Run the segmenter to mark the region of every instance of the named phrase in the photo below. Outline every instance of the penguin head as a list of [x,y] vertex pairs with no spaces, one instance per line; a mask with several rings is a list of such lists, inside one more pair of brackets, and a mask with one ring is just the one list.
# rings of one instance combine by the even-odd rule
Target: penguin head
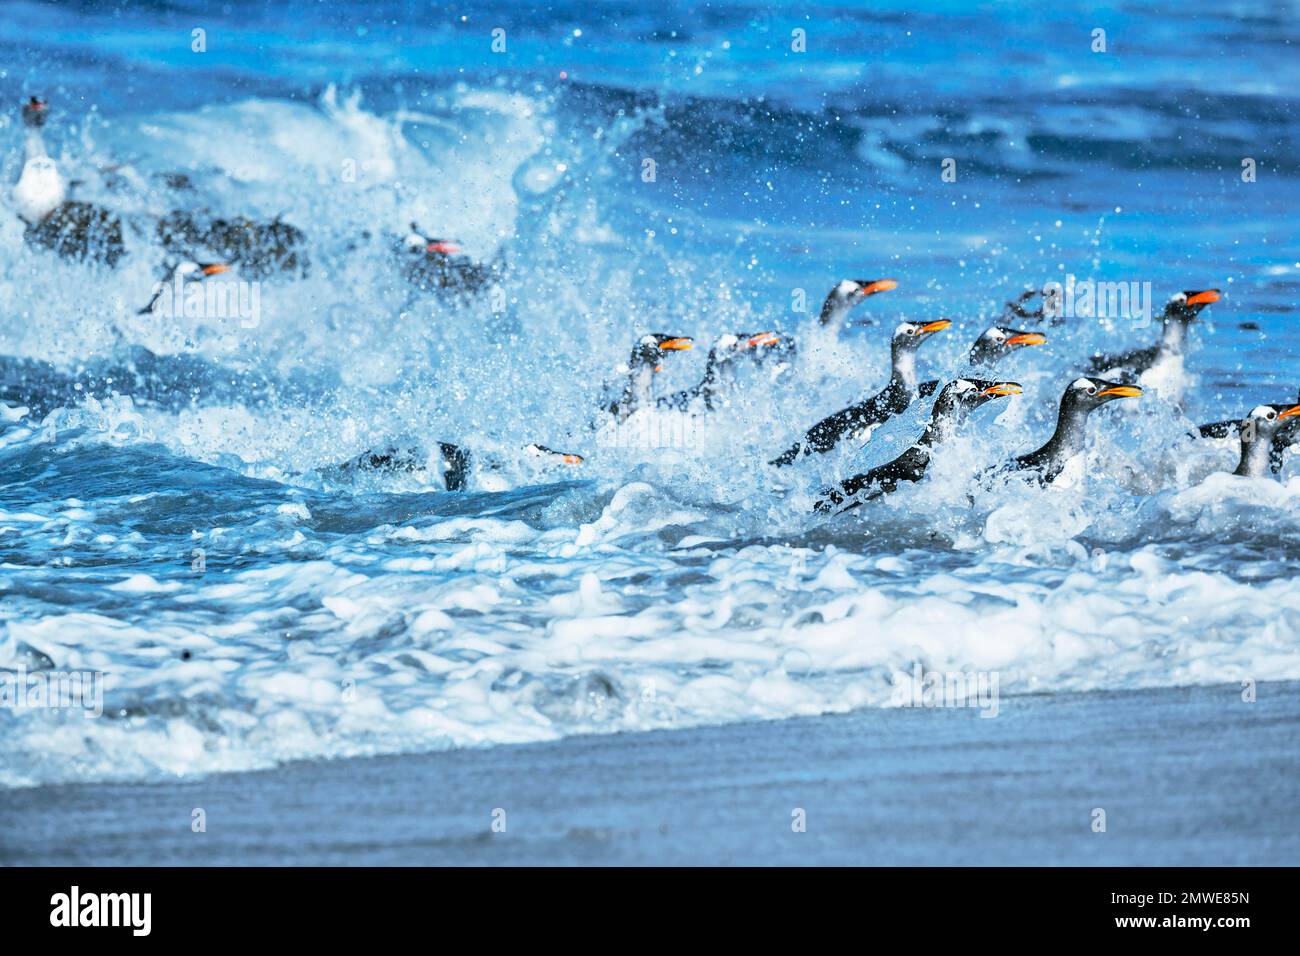
[[970,357],[972,362],[992,364],[1023,347],[1046,344],[1047,340],[1046,336],[1039,333],[1028,332],[1001,326],[992,326],[979,336],[972,348]]
[[1066,390],[1062,400],[1063,406],[1087,413],[1102,405],[1119,398],[1136,397],[1143,394],[1143,390],[1136,386],[1093,378],[1080,377],[1073,382]]
[[547,464],[577,465],[583,462],[584,458],[580,455],[558,451],[536,443],[526,445],[525,450],[530,456],[540,459]]
[[678,351],[689,350],[694,346],[692,337],[655,333],[650,333],[641,337],[634,348],[629,364],[632,369],[647,365],[654,367],[655,371],[661,370],[660,361],[665,354]]
[[1022,389],[1019,383],[1007,381],[997,381],[969,378],[953,380],[944,387],[936,401],[936,410],[951,409],[967,412],[979,407],[996,398],[1021,394]]
[[1270,437],[1284,427],[1300,421],[1300,404],[1290,405],[1263,404],[1253,408],[1242,424],[1242,433],[1246,436],[1263,436]]
[[953,323],[949,320],[938,320],[926,323],[903,322],[898,325],[893,333],[892,342],[894,347],[907,350],[914,350],[930,337],[940,331],[949,328]]
[[428,255],[433,256],[447,256],[459,254],[461,250],[461,244],[454,240],[428,237],[422,234],[417,225],[414,221],[411,225],[411,231],[401,242],[401,248],[408,254],[414,256]]
[[210,276],[230,272],[230,266],[225,263],[202,263],[191,260],[185,260],[176,265],[172,272],[172,276],[182,281],[201,280]]
[[712,347],[716,358],[720,360],[728,359],[743,355],[758,355],[768,350],[782,347],[786,340],[776,331],[764,331],[751,333],[726,333],[719,336]]
[[1164,318],[1187,322],[1193,321],[1206,306],[1219,301],[1222,293],[1217,288],[1198,291],[1193,290],[1179,292],[1172,297],[1167,304],[1164,314]]
[[893,279],[844,279],[835,285],[828,294],[824,304],[821,316],[822,323],[830,322],[833,316],[842,315],[872,295],[897,288],[898,282]]
[[22,118],[25,126],[32,128],[39,128],[43,127],[48,117],[48,102],[42,98],[33,95],[22,107]]

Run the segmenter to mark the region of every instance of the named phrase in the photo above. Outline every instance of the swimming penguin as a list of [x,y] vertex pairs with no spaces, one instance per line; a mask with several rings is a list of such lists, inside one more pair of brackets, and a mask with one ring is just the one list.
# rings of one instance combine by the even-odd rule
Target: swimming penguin
[[437,479],[446,491],[464,491],[472,460],[468,451],[452,443],[438,442],[430,449],[417,442],[404,442],[387,446],[378,450],[368,450],[331,469],[342,475],[350,475],[361,472],[389,475],[425,473]]
[[903,411],[919,396],[915,368],[915,356],[918,348],[934,334],[952,325],[947,319],[921,324],[904,322],[895,329],[891,343],[891,380],[881,392],[837,412],[814,425],[806,432],[805,437],[768,464],[784,466],[794,463],[802,454],[829,452],[847,435],[862,435],[865,441],[874,428]]
[[1276,449],[1275,440],[1284,429],[1300,420],[1300,404],[1282,405],[1263,404],[1255,407],[1241,423],[1239,427],[1241,454],[1238,465],[1233,473],[1238,476],[1260,478],[1280,470],[1280,462],[1276,468],[1273,461],[1276,450],[1280,459],[1280,449]]
[[846,325],[850,312],[870,296],[897,288],[898,282],[893,279],[859,280],[845,279],[835,285],[825,299],[819,316],[818,325],[833,337],[837,337],[839,333]]
[[1072,382],[1065,390],[1060,401],[1057,427],[1048,442],[1036,451],[1015,458],[997,471],[1021,470],[1034,473],[1041,483],[1054,483],[1070,467],[1077,463],[1081,466],[1086,434],[1085,426],[1088,416],[1103,404],[1119,398],[1140,396],[1144,390],[1135,386],[1084,377]]
[[1217,288],[1200,291],[1186,291],[1178,293],[1170,299],[1161,316],[1162,331],[1160,340],[1156,345],[1115,355],[1094,354],[1087,367],[1088,374],[1135,379],[1145,387],[1163,391],[1177,397],[1183,378],[1183,356],[1188,327],[1206,306],[1219,301],[1221,294]]
[[627,366],[627,381],[620,397],[608,405],[607,410],[619,424],[625,421],[635,412],[654,405],[652,390],[654,376],[662,367],[661,362],[664,355],[672,352],[690,350],[693,346],[693,338],[655,332],[641,337],[633,348]]
[[[1022,348],[1044,344],[1048,341],[1045,335],[1001,326],[991,326],[976,339],[968,353],[966,368],[959,371],[960,375],[987,373],[1008,356]],[[932,395],[940,384],[938,380],[922,383],[919,387],[919,393],[923,398]]]
[[896,490],[900,482],[917,482],[924,476],[934,447],[950,438],[969,412],[997,397],[1021,394],[1019,383],[962,378],[950,382],[940,391],[921,437],[894,461],[842,481],[836,487],[823,491],[823,496],[815,505],[816,512],[827,513],[844,511]]
[[[1269,469],[1275,475],[1280,474],[1284,464],[1286,451],[1300,439],[1300,416],[1285,416],[1273,431],[1269,448]],[[1238,420],[1225,420],[1199,426],[1195,437],[1220,440],[1238,436],[1242,433],[1242,422]],[[1295,400],[1300,404],[1300,393]],[[1285,404],[1277,407],[1284,408],[1289,407]]]
[[26,131],[25,160],[19,179],[12,190],[12,198],[18,214],[26,224],[24,239],[32,245],[48,249],[67,259],[94,262],[114,267],[126,253],[120,218],[108,211],[91,203],[66,199],[67,187],[55,161],[49,157],[44,144],[42,131],[49,114],[47,101],[33,95],[22,109],[22,119]]
[[[185,259],[169,271],[169,279],[156,283],[154,293],[148,304],[138,310],[137,315],[151,314],[157,311],[167,315],[182,315],[187,283],[198,283],[211,276],[226,273],[231,268],[225,263],[200,263]],[[171,299],[170,304],[164,297],[170,295]]]
[[525,452],[545,464],[550,465],[554,464],[573,465],[582,464],[585,459],[580,455],[572,453],[558,451],[536,443],[525,446]]
[[206,250],[222,261],[238,265],[242,276],[256,280],[280,273],[307,276],[309,269],[309,260],[305,251],[306,237],[301,230],[278,217],[270,221],[258,221],[242,216],[226,218],[214,216],[207,210],[191,211],[176,208],[158,220],[156,229],[158,241],[172,255],[188,255],[193,250]]
[[411,231],[399,244],[398,250],[402,261],[404,276],[411,285],[423,292],[445,292],[467,294],[476,294],[499,282],[501,277],[500,263],[489,265],[479,263],[461,254],[461,245],[454,240],[430,238],[423,235],[415,223],[411,223]]
[[687,389],[656,399],[657,407],[688,411],[698,407],[711,412],[723,401],[722,391],[734,376],[735,364],[743,355],[760,355],[763,351],[780,345],[782,338],[777,332],[766,331],[755,333],[729,333],[721,335],[710,349],[707,357],[704,377],[700,383]]

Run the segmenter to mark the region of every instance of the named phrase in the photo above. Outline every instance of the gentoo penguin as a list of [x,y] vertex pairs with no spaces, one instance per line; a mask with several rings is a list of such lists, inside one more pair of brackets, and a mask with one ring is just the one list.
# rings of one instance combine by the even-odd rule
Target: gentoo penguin
[[[1001,326],[991,326],[976,339],[967,355],[967,367],[960,371],[960,375],[987,373],[1008,356],[1022,348],[1044,344],[1048,341],[1045,335]],[[919,393],[923,398],[932,395],[939,386],[939,380],[922,383],[919,387]]]
[[880,392],[839,411],[818,422],[807,431],[804,438],[769,463],[778,466],[791,465],[802,454],[830,452],[845,436],[862,434],[865,441],[874,428],[903,411],[918,397],[915,358],[918,348],[934,334],[952,325],[947,319],[922,324],[903,322],[894,330],[891,343],[891,378],[889,384]]
[[306,236],[301,230],[277,217],[270,221],[259,221],[241,216],[226,218],[214,216],[206,209],[193,211],[176,208],[158,220],[157,237],[164,248],[172,255],[190,255],[192,250],[206,250],[222,261],[238,265],[244,277],[255,280],[282,273],[306,276],[309,270],[309,261],[305,250]]
[[1146,387],[1168,392],[1177,397],[1183,377],[1183,356],[1188,327],[1206,306],[1220,300],[1221,294],[1216,288],[1200,291],[1186,291],[1178,293],[1170,299],[1161,316],[1162,331],[1160,340],[1156,345],[1115,355],[1094,354],[1087,367],[1087,373],[1112,377],[1136,379]]
[[1021,394],[1019,383],[962,378],[950,382],[940,391],[921,437],[892,462],[846,479],[833,488],[824,490],[814,509],[821,513],[844,511],[896,490],[900,482],[917,482],[924,476],[934,447],[950,438],[969,412],[997,397]]
[[781,344],[782,338],[778,333],[769,331],[754,333],[729,333],[721,335],[709,350],[703,379],[700,383],[687,389],[656,399],[657,407],[688,411],[701,407],[707,411],[712,411],[723,402],[722,390],[729,384],[734,375],[735,362],[745,355],[760,355],[765,351]]
[[1143,392],[1139,387],[1098,379],[1082,377],[1074,381],[1065,389],[1060,402],[1057,426],[1049,441],[1036,451],[1017,457],[997,471],[1017,470],[1031,472],[1044,484],[1055,482],[1075,461],[1081,465],[1086,435],[1085,427],[1088,416],[1101,405],[1119,398],[1140,396]]
[[845,279],[835,285],[825,299],[819,316],[818,325],[835,338],[846,325],[849,313],[870,296],[897,288],[898,282],[893,279],[859,280]]
[[572,453],[558,451],[536,443],[525,446],[525,452],[542,463],[548,465],[560,464],[565,465],[577,465],[584,462],[583,456]]
[[[1300,404],[1284,405],[1263,404],[1255,407],[1241,423],[1239,428],[1241,449],[1241,456],[1237,467],[1233,473],[1238,476],[1259,478],[1280,470],[1280,453],[1285,445],[1278,449],[1275,442],[1280,433],[1300,419]],[[1274,467],[1275,452],[1279,460]]]
[[[1273,431],[1270,444],[1269,463],[1271,472],[1276,475],[1281,473],[1284,464],[1286,451],[1300,439],[1300,416],[1285,416]],[[1200,425],[1194,436],[1207,439],[1223,440],[1238,436],[1242,433],[1242,422],[1237,420],[1227,420]],[[1300,393],[1295,400],[1300,404]],[[1275,407],[1287,408],[1287,404]]]
[[471,463],[469,451],[451,443],[437,441],[431,450],[418,442],[404,442],[386,446],[378,450],[368,450],[334,468],[343,475],[365,472],[388,475],[409,474],[424,472],[438,480],[446,491],[461,491],[465,489]]
[[[331,469],[337,474],[349,477],[362,472],[385,475],[417,474],[421,473],[433,476],[446,492],[467,491],[472,467],[477,475],[476,484],[480,490],[493,491],[504,490],[506,486],[491,474],[501,470],[504,462],[492,456],[475,456],[466,449],[451,443],[437,442],[431,450],[418,442],[404,442],[387,446],[377,451],[367,451]],[[534,442],[524,447],[525,454],[543,466],[575,466],[585,461],[581,455],[557,451]]]
[[637,411],[654,405],[652,392],[654,375],[662,368],[661,361],[665,354],[678,351],[689,350],[693,347],[693,339],[689,337],[652,332],[641,337],[633,348],[627,364],[627,381],[620,397],[606,408],[618,423],[624,422]]
[[64,258],[97,262],[114,268],[125,253],[121,220],[116,216],[92,203],[66,199],[66,186],[54,160],[48,156],[41,133],[49,114],[47,101],[34,96],[22,107],[22,119],[26,131],[25,160],[19,179],[11,194],[18,214],[26,224],[24,238],[30,244],[51,250]]
[[[200,263],[185,259],[169,271],[169,279],[156,283],[154,293],[148,304],[137,311],[138,315],[150,314],[157,311],[167,314],[182,315],[186,284],[201,282],[208,277],[228,272],[230,267],[225,263]],[[172,298],[170,309],[164,297],[170,294]]]
[[411,285],[422,292],[446,292],[466,294],[479,293],[500,280],[500,265],[483,265],[461,254],[461,245],[455,240],[432,238],[424,236],[415,223],[411,223],[411,232],[398,244],[404,276]]

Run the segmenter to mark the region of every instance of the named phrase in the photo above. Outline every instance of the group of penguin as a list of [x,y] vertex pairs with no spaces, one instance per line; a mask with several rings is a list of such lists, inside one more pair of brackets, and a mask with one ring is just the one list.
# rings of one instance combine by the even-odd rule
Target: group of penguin
[[[803,458],[827,453],[847,440],[867,441],[874,430],[923,400],[933,402],[920,434],[894,461],[841,480],[820,493],[814,509],[823,514],[848,510],[924,477],[935,448],[953,435],[970,412],[993,400],[1022,393],[1019,383],[996,378],[993,370],[1016,351],[1048,341],[1043,333],[994,324],[972,344],[960,375],[945,383],[917,380],[916,355],[924,343],[953,324],[947,320],[899,323],[891,338],[891,377],[883,389],[815,422],[801,439],[768,462],[774,468],[788,467]],[[654,381],[667,356],[693,348],[691,337],[658,333],[641,336],[631,350],[622,391],[601,410],[615,428],[645,410],[702,415],[715,411],[735,384],[737,363],[785,365],[810,351],[814,363],[836,344],[855,307],[875,295],[896,289],[896,279],[845,280],[830,289],[804,349],[789,334],[773,330],[719,335],[708,352],[703,379],[693,387],[663,396],[654,395]],[[1165,389],[1180,379],[1188,329],[1204,308],[1220,299],[1219,289],[1174,294],[1160,316],[1161,335],[1155,345],[1115,356],[1094,355],[1061,395],[1055,431],[1044,445],[993,470],[1025,472],[1048,485],[1081,471],[1087,418],[1104,403],[1143,395],[1143,386]],[[114,266],[125,252],[120,219],[104,208],[67,198],[67,187],[41,139],[49,106],[34,96],[21,108],[26,135],[25,163],[11,195],[29,242],[64,256]],[[266,224],[240,217],[225,219],[176,210],[157,220],[157,234],[166,250],[212,249],[223,261],[204,263],[188,257],[169,271],[180,282],[200,282],[238,263],[242,273],[257,276],[276,271],[306,273],[305,235],[279,219]],[[1280,472],[1285,449],[1300,438],[1300,403],[1256,406],[1243,421],[1214,422],[1200,427],[1199,436],[1222,441],[1237,431],[1242,453],[1235,474],[1257,478]],[[411,233],[397,244],[408,280],[417,290],[475,294],[497,282],[502,264],[484,265],[463,257],[455,241],[427,237],[412,223]],[[416,440],[370,450],[335,467],[337,473],[420,473],[433,476],[446,491],[466,490],[475,461],[465,448],[441,441],[431,448]],[[584,457],[533,443],[524,450],[548,465],[578,465]],[[1044,310],[1027,308],[1031,292],[1008,304],[1008,314],[1044,321]],[[480,473],[500,466],[486,461]]]
[[[96,203],[68,198],[76,182],[69,183],[47,150],[43,133],[50,113],[47,99],[32,95],[20,108],[25,137],[23,166],[11,194],[14,208],[25,225],[24,238],[29,244],[52,251],[66,259],[115,268],[127,255],[126,228],[135,227],[148,234],[179,264],[167,269],[165,278],[198,278],[234,267],[247,279],[261,279],[277,274],[304,276],[309,274],[308,239],[302,230],[282,219],[260,220],[240,215],[220,216],[192,201],[193,184],[187,174],[174,172],[161,175],[162,185],[185,200],[184,208],[175,208],[159,216],[132,220]],[[463,297],[480,293],[498,279],[503,264],[499,261],[483,265],[462,254],[456,241],[426,237],[412,223],[411,232],[391,243],[403,276],[416,291]],[[195,261],[204,258],[215,260],[211,264]]]
[[[952,437],[970,411],[996,399],[1022,393],[1020,383],[994,377],[994,369],[1016,351],[1048,342],[1045,333],[995,325],[984,331],[970,347],[962,373],[941,387],[938,381],[918,382],[916,356],[923,343],[953,325],[947,320],[902,323],[895,328],[891,341],[891,376],[884,388],[815,422],[803,437],[768,463],[783,468],[809,456],[826,454],[847,440],[866,441],[877,428],[908,410],[916,401],[933,400],[920,434],[896,459],[823,488],[814,509],[824,514],[844,511],[895,491],[902,483],[922,480],[936,447]],[[987,470],[989,474],[1020,472],[1043,484],[1077,482],[1082,476],[1087,419],[1100,407],[1118,399],[1139,397],[1152,385],[1172,395],[1181,376],[1188,329],[1206,307],[1222,298],[1219,289],[1175,293],[1160,315],[1160,337],[1154,345],[1115,355],[1093,354],[1085,365],[1084,375],[1072,381],[1061,394],[1055,430],[1041,447]],[[704,382],[691,391],[655,398],[649,385],[664,356],[691,347],[689,338],[664,334],[645,335],[633,350],[627,384],[621,400],[608,410],[620,419],[643,407],[682,408],[693,402],[701,410],[711,408],[716,395],[719,348],[731,357],[747,353],[761,362],[764,350],[796,351],[793,340],[779,332],[722,336],[709,354]],[[1226,439],[1238,434],[1241,455],[1234,474],[1257,478],[1280,472],[1285,450],[1300,439],[1300,398],[1296,401],[1256,406],[1244,420],[1209,423],[1198,428],[1198,438]],[[837,337],[853,307],[875,294],[897,288],[896,280],[842,280],[828,294],[812,337],[818,349]],[[1011,314],[1044,318],[1044,309],[1028,310],[1024,302],[1037,293],[1028,293],[1006,306]]]

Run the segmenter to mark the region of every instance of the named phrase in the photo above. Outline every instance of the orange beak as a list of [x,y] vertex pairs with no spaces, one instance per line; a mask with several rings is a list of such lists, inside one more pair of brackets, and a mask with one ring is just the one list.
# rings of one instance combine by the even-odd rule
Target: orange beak
[[1187,299],[1187,305],[1210,304],[1220,301],[1221,296],[1220,291],[1216,289],[1189,293]]
[[755,335],[749,338],[746,343],[746,347],[754,347],[774,345],[779,343],[780,339],[779,335],[773,332],[763,332]]
[[230,265],[223,263],[216,263],[208,265],[202,267],[202,271],[205,276],[208,276],[225,273],[230,270]]
[[689,350],[693,347],[693,339],[686,337],[679,337],[666,340],[659,345],[659,348],[666,351]]
[[1018,383],[1010,382],[1005,382],[992,385],[984,390],[982,394],[993,396],[1005,396],[1022,394],[1022,388]]
[[1300,416],[1300,405],[1296,405],[1280,413],[1279,419],[1283,419],[1293,417]]
[[1102,390],[1097,394],[1100,396],[1112,395],[1118,397],[1136,397],[1143,394],[1143,390],[1135,386],[1115,386]]
[[1024,333],[1007,338],[1007,345],[1017,345],[1026,346],[1041,345],[1047,342],[1046,336],[1038,333]]
[[450,241],[439,241],[428,244],[427,249],[428,252],[450,255],[460,253],[461,247]]
[[949,320],[939,320],[921,325],[921,331],[925,333],[931,333],[943,330],[949,328],[953,323]]
[[884,279],[874,281],[863,287],[861,291],[864,296],[895,289],[899,286],[897,280],[891,279]]

